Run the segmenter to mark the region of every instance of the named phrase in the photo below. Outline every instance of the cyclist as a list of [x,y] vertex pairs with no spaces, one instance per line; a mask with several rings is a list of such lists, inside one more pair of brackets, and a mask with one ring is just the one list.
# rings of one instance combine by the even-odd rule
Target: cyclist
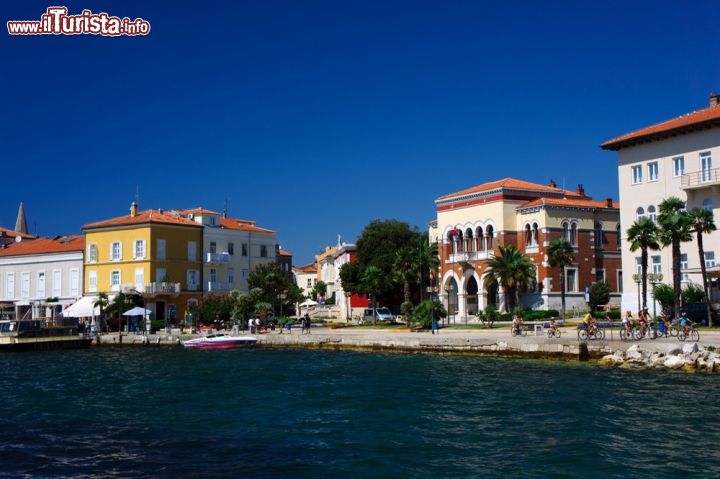
[[589,335],[591,335],[594,331],[594,330],[596,319],[593,311],[589,311],[584,317],[582,322],[584,327]]
[[687,311],[682,311],[680,319],[680,326],[684,329],[686,334],[690,334],[689,333],[694,323],[689,319],[687,315]]
[[518,314],[514,316],[513,323],[513,330],[518,334],[522,333],[521,332],[522,323],[522,319],[520,314]]
[[647,307],[645,307],[639,312],[639,316],[641,333],[643,336],[649,324],[649,315]]
[[622,326],[624,327],[626,334],[630,335],[631,334],[632,326],[632,315],[630,310],[626,311],[622,318]]
[[550,328],[553,334],[557,334],[558,330],[556,323],[556,319],[555,318],[551,318],[550,323]]

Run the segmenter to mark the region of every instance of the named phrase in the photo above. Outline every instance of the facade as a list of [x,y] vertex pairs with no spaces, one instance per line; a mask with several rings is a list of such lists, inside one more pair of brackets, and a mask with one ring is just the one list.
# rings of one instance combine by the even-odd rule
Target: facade
[[367,296],[355,294],[348,296],[342,287],[342,281],[340,277],[340,272],[343,265],[355,261],[357,257],[356,245],[352,244],[342,243],[337,247],[333,257],[334,262],[333,267],[335,275],[334,282],[336,297],[336,302],[340,307],[340,318],[351,319],[357,317],[362,317],[363,311],[369,304]]
[[[711,95],[709,107],[610,140],[600,145],[604,149],[618,152],[618,174],[621,209],[621,220],[624,235],[628,227],[640,217],[645,216],[654,219],[659,212],[659,204],[668,197],[675,196],[687,202],[687,209],[700,207],[714,212],[717,219],[720,203],[720,95]],[[631,274],[640,273],[640,252],[631,252],[628,243],[624,241],[622,249],[623,270],[629,272],[624,277],[622,309],[637,310],[639,293]],[[720,269],[717,257],[720,253],[720,231],[704,236],[705,256],[703,260],[708,268],[708,276],[712,278],[710,296],[713,302],[720,302],[720,290],[717,279],[720,275]],[[702,284],[697,244],[694,240],[681,245],[682,281]],[[672,283],[672,263],[670,247],[660,251],[648,253],[648,273],[663,273],[666,283]]]
[[507,309],[507,299],[503,290],[491,286],[485,277],[486,261],[498,252],[499,245],[514,245],[530,258],[536,269],[537,284],[534,290],[522,293],[520,300],[525,307],[536,309],[561,309],[560,279],[561,269],[548,266],[547,250],[551,240],[565,236],[575,249],[575,263],[565,269],[567,308],[587,309],[584,292],[593,282],[606,280],[614,294],[611,302],[618,303],[623,281],[618,243],[619,229],[619,205],[611,200],[593,201],[579,184],[577,191],[561,190],[553,181],[548,185],[541,185],[510,178],[506,178],[440,197],[436,200],[437,218],[429,227],[430,242],[437,241],[441,263],[438,274],[439,295],[450,313],[461,318],[471,317],[491,303],[501,310]]
[[[336,291],[335,282],[335,276],[334,255],[337,249],[336,247],[326,246],[324,252],[315,256],[315,262],[317,265],[317,280],[325,283],[327,287],[326,298],[332,298]],[[336,298],[337,303],[338,298]]]
[[276,247],[276,259],[279,266],[282,272],[283,271],[291,280],[293,277],[292,258],[293,254],[283,249],[278,245]]
[[173,211],[153,210],[139,211],[133,202],[129,215],[84,225],[86,252],[84,267],[84,295],[93,297],[99,293],[137,292],[145,298],[145,307],[153,312],[156,319],[167,320],[172,323],[183,318],[186,311],[199,304],[202,294],[203,263],[201,253],[203,249],[203,226]]
[[83,236],[68,236],[51,238],[25,239],[19,235],[20,240],[7,244],[0,244],[0,305],[3,309],[3,314],[19,318],[38,318],[51,316],[49,309],[54,308],[60,309],[75,302],[83,293],[83,262],[84,240]]
[[313,262],[306,265],[292,268],[294,278],[297,286],[303,290],[303,294],[307,297],[311,297],[315,286],[317,283],[317,273],[318,269],[316,263]]
[[277,232],[257,226],[255,221],[238,219],[203,208],[195,208],[181,211],[180,215],[190,221],[203,226],[203,244],[202,249],[203,277],[202,290],[207,293],[226,292],[236,290],[247,292],[249,274],[257,265],[277,261],[276,244]]

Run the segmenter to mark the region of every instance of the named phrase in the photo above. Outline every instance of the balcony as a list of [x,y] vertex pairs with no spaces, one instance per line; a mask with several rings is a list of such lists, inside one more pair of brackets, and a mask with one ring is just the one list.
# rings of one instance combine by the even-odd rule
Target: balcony
[[151,283],[145,283],[142,291],[143,295],[147,296],[170,295],[178,295],[181,291],[181,283],[176,283],[155,282]]
[[720,185],[720,169],[709,169],[683,174],[681,177],[681,187],[685,190],[690,190],[711,187]]
[[232,290],[232,283],[216,282],[209,281],[207,284],[207,292],[228,292]]
[[206,254],[205,263],[216,264],[228,263],[230,259],[230,255],[226,252],[220,253],[214,253],[208,252]]
[[463,252],[450,254],[449,258],[447,262],[450,263],[461,263],[463,262],[467,263],[471,261],[485,260],[492,257],[492,252],[484,251],[472,251],[468,252]]

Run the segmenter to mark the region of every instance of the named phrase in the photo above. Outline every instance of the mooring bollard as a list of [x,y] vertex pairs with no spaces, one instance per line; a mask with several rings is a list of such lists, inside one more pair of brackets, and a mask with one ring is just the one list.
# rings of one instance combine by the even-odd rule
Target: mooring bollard
[[587,342],[582,342],[579,345],[578,361],[589,361],[590,357],[589,351],[588,347]]

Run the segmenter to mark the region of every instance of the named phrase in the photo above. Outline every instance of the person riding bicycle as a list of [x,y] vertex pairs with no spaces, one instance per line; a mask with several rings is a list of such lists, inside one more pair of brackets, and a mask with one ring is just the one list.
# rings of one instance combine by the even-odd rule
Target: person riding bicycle
[[691,329],[694,324],[689,318],[687,315],[687,311],[682,311],[680,319],[680,325],[684,330],[686,334],[690,334],[689,333]]
[[632,327],[632,315],[630,310],[626,311],[622,318],[622,325],[628,335],[631,333]]
[[648,308],[646,307],[639,312],[640,329],[642,334],[644,334],[646,329],[648,328],[650,321],[649,317]]
[[550,323],[550,330],[553,334],[557,334],[558,333],[558,329],[555,318],[551,318]]
[[519,334],[521,331],[522,323],[522,319],[520,315],[521,314],[518,314],[514,316],[512,325],[514,333]]
[[589,311],[585,316],[583,319],[582,323],[588,334],[589,335],[593,333],[595,328],[596,319],[593,311]]

